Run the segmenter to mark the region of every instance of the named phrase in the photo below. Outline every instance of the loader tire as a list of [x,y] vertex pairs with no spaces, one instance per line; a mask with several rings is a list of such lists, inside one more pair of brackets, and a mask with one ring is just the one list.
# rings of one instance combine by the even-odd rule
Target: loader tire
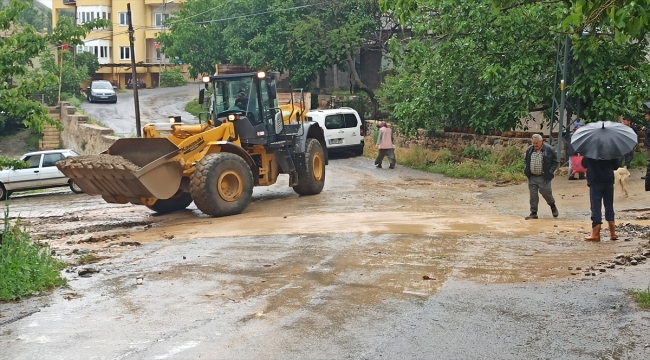
[[308,138],[305,147],[305,161],[303,166],[298,166],[297,170],[298,174],[298,185],[293,187],[294,191],[300,195],[313,195],[318,194],[323,190],[325,179],[325,158],[323,149],[321,144],[316,138]]
[[217,217],[239,214],[248,206],[251,201],[253,189],[253,176],[250,168],[244,159],[237,155],[229,153],[208,154],[197,163],[191,179],[191,193],[197,208],[206,214]]
[[172,197],[168,199],[160,199],[156,201],[153,205],[147,205],[148,208],[160,214],[164,214],[184,209],[188,207],[193,201],[192,196],[188,193],[182,192],[184,193],[177,194]]

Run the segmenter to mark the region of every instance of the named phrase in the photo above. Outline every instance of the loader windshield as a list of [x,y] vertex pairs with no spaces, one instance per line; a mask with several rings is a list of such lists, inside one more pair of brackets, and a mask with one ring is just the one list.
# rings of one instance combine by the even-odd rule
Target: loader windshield
[[214,104],[214,110],[217,115],[227,112],[236,111],[240,111],[245,112],[250,121],[255,125],[264,121],[259,111],[258,90],[258,83],[251,77],[244,77],[242,78],[236,78],[220,79],[215,81]]

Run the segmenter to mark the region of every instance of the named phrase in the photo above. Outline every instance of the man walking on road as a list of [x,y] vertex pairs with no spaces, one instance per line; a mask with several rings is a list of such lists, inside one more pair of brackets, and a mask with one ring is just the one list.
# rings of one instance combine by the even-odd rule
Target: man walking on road
[[553,217],[558,217],[559,214],[552,193],[551,182],[554,177],[554,173],[557,168],[559,163],[556,155],[552,147],[548,144],[544,144],[542,136],[535,133],[532,137],[532,146],[526,151],[524,172],[528,179],[528,184],[530,196],[530,215],[525,218],[526,220],[538,218],[539,193],[541,194],[551,209]]
[[382,168],[382,163],[385,156],[388,156],[390,166],[388,167],[394,170],[396,162],[393,143],[392,142],[392,130],[388,127],[386,122],[382,121],[380,124],[379,134],[377,140],[377,149],[379,149],[378,155],[375,161],[376,168]]

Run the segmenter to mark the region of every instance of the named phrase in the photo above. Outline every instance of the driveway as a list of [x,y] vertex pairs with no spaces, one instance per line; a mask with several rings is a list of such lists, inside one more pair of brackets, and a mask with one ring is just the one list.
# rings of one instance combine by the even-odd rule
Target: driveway
[[650,284],[648,263],[610,267],[617,254],[636,254],[648,246],[648,221],[636,219],[647,211],[647,195],[635,171],[628,198],[615,194],[622,239],[594,244],[581,241],[589,229],[587,188],[584,182],[555,179],[554,188],[561,214],[557,220],[541,208],[539,221],[523,221],[528,209],[526,185],[501,186],[481,181],[451,179],[397,166],[396,170],[373,168],[372,159],[337,157],[328,165],[325,189],[320,195],[297,197],[284,177],[274,186],[255,189],[253,203],[240,215],[221,218],[205,217],[192,204],[188,210],[160,216],[141,206],[106,204],[99,196],[75,195],[66,190],[14,196],[10,204],[11,214],[27,221],[33,234],[51,243],[57,254],[69,262],[91,254],[99,259],[98,263],[67,268],[68,287],[17,303],[0,304],[0,359],[381,359],[511,359],[534,358],[575,359],[649,359],[650,353],[650,312],[639,310],[625,293],[630,288],[647,288]]
[[[198,123],[197,118],[184,110],[185,106],[189,101],[198,98],[200,83],[191,83],[181,87],[142,89],[138,89],[140,113],[140,121],[142,126],[148,123],[168,122],[168,116],[180,115],[184,123]],[[114,131],[118,135],[128,137],[136,134],[135,108],[133,96],[133,90],[126,90],[126,93],[119,93],[117,104],[101,103],[91,103],[84,101],[81,105],[82,110],[92,118],[99,121]]]

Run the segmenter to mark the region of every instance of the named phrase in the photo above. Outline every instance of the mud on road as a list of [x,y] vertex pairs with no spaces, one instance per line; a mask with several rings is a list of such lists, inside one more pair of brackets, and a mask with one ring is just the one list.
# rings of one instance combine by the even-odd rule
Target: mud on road
[[[188,210],[160,216],[142,206],[107,204],[99,197],[73,194],[64,190],[11,197],[10,212],[28,223],[33,236],[49,242],[58,255],[71,264],[91,254],[100,262],[68,269],[69,287],[16,305],[0,303],[0,322],[36,308],[40,312],[0,327],[0,358],[25,359],[44,353],[49,358],[224,358],[423,358],[502,358],[543,357],[559,358],[630,358],[650,356],[648,313],[637,313],[624,289],[648,287],[647,265],[609,267],[618,253],[635,254],[649,247],[645,217],[648,197],[640,180],[629,183],[630,197],[615,194],[618,223],[631,223],[621,228],[621,241],[582,242],[590,227],[588,190],[585,183],[557,178],[552,185],[561,216],[555,220],[545,205],[540,205],[540,220],[527,221],[522,218],[528,213],[528,192],[526,184],[505,186],[480,181],[451,179],[408,169],[375,169],[368,158],[338,158],[330,162],[324,191],[318,196],[298,197],[287,185],[287,178],[268,188],[255,188],[253,202],[243,214],[224,218],[208,218],[192,205]],[[78,276],[78,269],[92,268],[85,276]],[[582,329],[584,323],[595,329]]]

